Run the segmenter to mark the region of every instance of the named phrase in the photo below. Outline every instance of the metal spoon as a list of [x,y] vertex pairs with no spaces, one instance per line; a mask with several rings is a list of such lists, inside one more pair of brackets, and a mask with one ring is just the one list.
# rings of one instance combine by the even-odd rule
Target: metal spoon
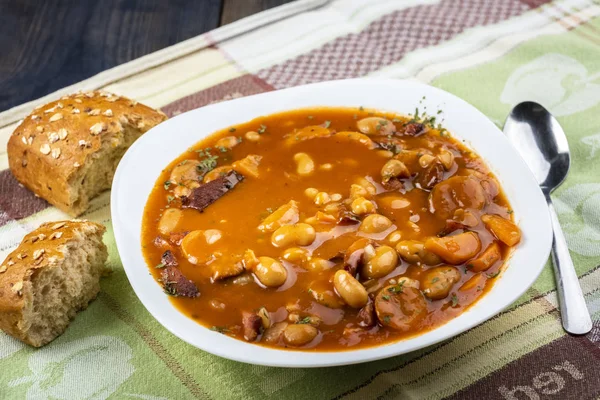
[[588,333],[592,328],[592,323],[571,257],[551,199],[550,193],[562,183],[568,174],[570,163],[570,156],[568,144],[565,134],[558,122],[543,106],[534,102],[524,102],[515,106],[507,118],[504,127],[504,132],[526,162],[535,176],[546,199],[549,207],[553,228],[552,258],[557,286],[563,327],[569,333],[579,335]]

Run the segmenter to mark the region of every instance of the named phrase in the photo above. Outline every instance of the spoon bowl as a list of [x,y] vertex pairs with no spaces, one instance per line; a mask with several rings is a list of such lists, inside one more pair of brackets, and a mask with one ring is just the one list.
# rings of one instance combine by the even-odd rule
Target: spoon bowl
[[570,256],[566,240],[559,223],[558,217],[551,200],[550,193],[555,189],[566,179],[570,165],[570,154],[567,139],[563,129],[551,113],[538,103],[528,101],[516,105],[507,118],[504,128],[504,132],[530,168],[539,184],[548,204],[553,230],[552,258],[557,286],[562,321],[564,329],[571,334],[579,335],[588,333],[592,328],[592,323],[572,260]]
[[566,178],[570,165],[570,153],[567,139],[564,131],[554,116],[540,104],[528,101],[519,104],[513,108],[505,123],[504,132],[523,157],[539,183],[543,193],[554,191]]

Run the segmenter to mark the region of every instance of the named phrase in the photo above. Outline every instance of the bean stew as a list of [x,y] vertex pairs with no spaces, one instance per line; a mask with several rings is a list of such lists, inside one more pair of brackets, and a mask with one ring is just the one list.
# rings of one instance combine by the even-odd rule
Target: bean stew
[[433,117],[415,115],[407,117],[360,108],[307,108],[263,117],[219,131],[188,150],[163,170],[147,202],[143,220],[142,246],[150,271],[179,310],[213,331],[265,346],[302,350],[339,351],[388,343],[433,329],[459,315],[489,290],[514,246],[519,243],[522,234],[512,219],[510,206],[499,184],[482,159],[435,122]]

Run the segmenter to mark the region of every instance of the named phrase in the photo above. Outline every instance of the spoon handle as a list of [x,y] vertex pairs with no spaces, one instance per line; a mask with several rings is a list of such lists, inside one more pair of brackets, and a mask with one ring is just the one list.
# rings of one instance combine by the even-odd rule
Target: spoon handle
[[570,256],[566,241],[562,230],[554,207],[549,195],[546,195],[553,227],[553,234],[552,257],[556,281],[563,327],[568,332],[575,335],[581,335],[590,332],[592,328],[592,323],[591,319],[572,260]]

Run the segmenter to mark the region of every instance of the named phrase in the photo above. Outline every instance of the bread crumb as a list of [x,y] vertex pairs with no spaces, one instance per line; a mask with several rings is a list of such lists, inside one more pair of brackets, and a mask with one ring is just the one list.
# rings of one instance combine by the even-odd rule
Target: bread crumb
[[92,110],[88,112],[88,115],[92,116],[96,116],[100,114],[100,109],[96,108],[97,109],[92,109]]
[[49,144],[45,143],[40,148],[40,152],[45,155],[49,154],[51,152],[51,148],[50,148]]
[[104,116],[111,117],[113,116],[113,113],[111,109],[108,109],[103,112],[103,114]]
[[54,159],[58,159],[60,157],[61,153],[61,149],[59,148],[55,148],[50,152],[53,154],[51,154]]
[[64,128],[60,128],[58,132],[58,137],[62,140],[63,140],[67,137],[68,133],[68,131]]

